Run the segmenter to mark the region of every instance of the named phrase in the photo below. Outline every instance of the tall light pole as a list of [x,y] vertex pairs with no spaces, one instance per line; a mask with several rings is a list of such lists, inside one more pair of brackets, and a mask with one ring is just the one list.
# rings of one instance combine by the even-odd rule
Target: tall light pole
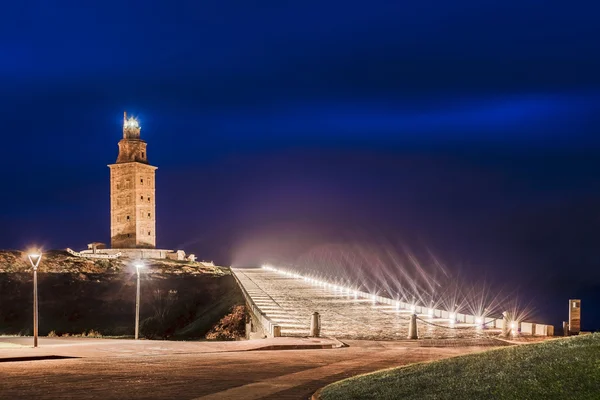
[[140,262],[139,262],[134,266],[136,267],[137,279],[136,305],[135,331],[135,340],[138,340],[139,336],[139,324],[140,302],[140,269],[144,268],[144,265]]
[[37,282],[37,269],[41,260],[42,256],[42,252],[37,252],[28,254],[29,260],[33,268],[33,329],[34,343],[34,347],[38,347],[38,305]]

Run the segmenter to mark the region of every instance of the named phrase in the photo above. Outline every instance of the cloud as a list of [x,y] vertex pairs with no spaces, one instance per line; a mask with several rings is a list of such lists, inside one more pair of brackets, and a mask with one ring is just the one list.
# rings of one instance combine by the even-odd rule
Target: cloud
[[409,99],[402,101],[349,101],[313,102],[285,104],[271,108],[265,107],[258,109],[242,110],[205,115],[214,130],[233,137],[249,135],[254,138],[267,137],[276,140],[298,138],[302,139],[335,138],[412,141],[426,139],[452,140],[456,139],[489,140],[493,141],[538,139],[542,140],[551,136],[571,133],[567,128],[573,126],[572,120],[593,111],[582,98],[575,95],[552,95],[532,94],[497,97],[492,96],[471,98],[432,98],[427,102],[416,107],[410,104]]

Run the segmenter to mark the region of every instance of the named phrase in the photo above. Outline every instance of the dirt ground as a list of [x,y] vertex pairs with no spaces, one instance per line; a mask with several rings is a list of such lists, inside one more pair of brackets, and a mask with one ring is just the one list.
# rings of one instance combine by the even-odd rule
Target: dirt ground
[[[489,349],[475,346],[425,347],[414,341],[379,342],[375,341],[348,341],[349,347],[336,349],[251,351],[250,341],[213,343],[201,342],[128,341],[121,340],[83,339],[79,341],[62,341],[58,339],[46,339],[39,344],[46,354],[77,356],[79,353],[83,358],[48,360],[0,362],[0,399],[26,398],[49,399],[228,399],[307,399],[318,389],[330,383],[347,377],[380,369],[417,362],[434,360]],[[0,359],[8,355],[31,354],[37,350],[23,347],[0,350]],[[29,345],[30,338],[12,340],[13,344]]]

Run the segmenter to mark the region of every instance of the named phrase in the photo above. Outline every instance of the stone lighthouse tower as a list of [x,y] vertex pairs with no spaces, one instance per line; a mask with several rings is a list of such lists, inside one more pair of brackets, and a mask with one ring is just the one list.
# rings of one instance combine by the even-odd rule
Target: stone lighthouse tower
[[132,117],[128,118],[125,111],[123,123],[123,137],[118,143],[119,153],[115,164],[108,165],[110,169],[111,230],[111,248],[155,248],[156,243],[155,188],[155,172],[157,168],[148,163],[146,147],[147,143],[140,138],[140,127],[138,121]]

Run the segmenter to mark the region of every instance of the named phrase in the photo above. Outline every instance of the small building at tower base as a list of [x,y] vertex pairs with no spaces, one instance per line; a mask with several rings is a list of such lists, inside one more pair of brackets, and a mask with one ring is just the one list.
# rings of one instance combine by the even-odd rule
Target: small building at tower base
[[88,249],[77,252],[67,248],[67,252],[74,256],[86,258],[111,259],[121,258],[140,259],[165,259],[181,261],[188,261],[192,262],[196,261],[196,257],[193,253],[188,255],[182,250],[153,249],[139,248],[111,249],[94,247],[92,246],[98,243],[93,243],[88,245]]

